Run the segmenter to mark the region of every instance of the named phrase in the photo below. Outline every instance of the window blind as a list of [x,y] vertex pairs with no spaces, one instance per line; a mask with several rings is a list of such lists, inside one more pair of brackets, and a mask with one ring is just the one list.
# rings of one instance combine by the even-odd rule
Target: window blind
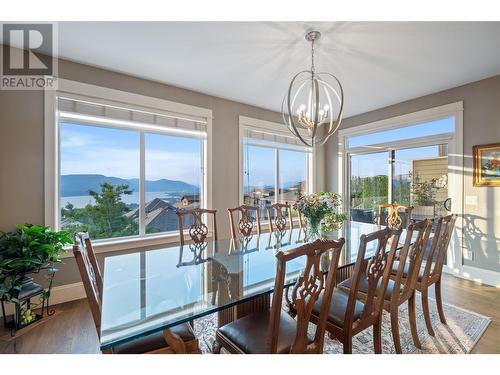
[[244,134],[245,142],[250,142],[255,141],[258,143],[284,144],[304,149],[304,148],[309,148],[303,144],[299,139],[290,134],[290,136],[280,133],[280,134],[258,129],[248,129],[248,128],[244,130]]
[[80,119],[82,120],[110,122],[114,121],[118,123],[133,125],[135,123],[140,126],[140,124],[153,125],[157,127],[162,127],[166,129],[190,131],[195,133],[206,134],[207,130],[207,122],[206,118],[198,117],[177,113],[118,103],[107,102],[103,103],[77,99],[62,95],[57,97],[57,107],[60,120],[69,120],[73,121]]

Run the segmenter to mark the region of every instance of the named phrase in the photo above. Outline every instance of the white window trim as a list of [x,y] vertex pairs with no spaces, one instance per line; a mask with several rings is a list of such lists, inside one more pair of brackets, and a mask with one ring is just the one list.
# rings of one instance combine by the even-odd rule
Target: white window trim
[[[244,168],[244,145],[245,131],[249,130],[260,131],[281,136],[291,137],[291,133],[286,129],[284,124],[272,122],[244,116],[239,116],[239,199],[240,204],[244,204],[244,190],[243,186],[244,182],[243,178]],[[308,177],[307,186],[308,193],[316,192],[316,170],[318,154],[318,150],[315,146],[312,151],[308,162],[307,179]],[[292,146],[288,147],[284,144],[280,149],[300,151],[298,148]],[[264,145],[256,145],[260,147],[268,147]],[[310,149],[310,147],[304,146],[304,149]],[[278,158],[275,158],[277,163],[279,163]]]
[[[59,207],[58,200],[59,188],[58,183],[59,159],[59,127],[57,123],[57,96],[62,93],[76,99],[80,98],[93,98],[104,104],[108,101],[115,103],[119,102],[130,108],[146,107],[151,109],[183,115],[188,119],[192,117],[201,117],[206,119],[207,134],[205,140],[204,155],[202,155],[204,180],[203,184],[204,192],[203,201],[205,207],[212,209],[212,110],[208,109],[118,90],[93,85],[64,79],[58,79],[58,90],[44,90],[44,197],[45,201],[44,206],[45,210],[44,215],[45,225],[55,228],[59,227],[57,222]],[[135,236],[96,241],[94,246],[98,253],[131,249],[144,246],[153,246],[161,244],[174,244],[179,242],[178,233],[167,233],[159,235]],[[145,161],[141,160],[141,164]]]
[[[454,134],[446,134],[399,141],[388,144],[371,145],[368,147],[381,147],[380,151],[385,151],[396,147],[415,147],[438,143],[442,141],[448,142],[448,151],[449,165],[448,176],[449,195],[452,199],[452,210],[457,216],[456,227],[449,246],[447,256],[447,265],[445,271],[469,278],[471,267],[463,266],[463,227],[464,223],[463,218],[464,204],[463,197],[464,175],[463,130],[463,101],[456,102],[374,122],[339,130],[338,135],[339,152],[338,165],[338,192],[344,196],[344,207],[349,210],[349,200],[347,196],[349,189],[349,165],[347,154],[354,151],[361,152],[367,152],[367,147],[359,147],[347,150],[346,139],[350,136],[388,130],[449,117],[454,117]],[[474,274],[475,278],[481,278],[482,270],[476,268]],[[378,151],[378,149],[370,152]]]

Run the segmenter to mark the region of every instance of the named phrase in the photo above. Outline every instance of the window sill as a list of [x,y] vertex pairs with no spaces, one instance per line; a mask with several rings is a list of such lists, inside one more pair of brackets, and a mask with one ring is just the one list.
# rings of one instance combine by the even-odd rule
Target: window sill
[[[158,235],[150,235],[143,237],[122,238],[98,241],[100,240],[93,241],[92,244],[96,254],[112,252],[116,252],[136,249],[153,246],[164,245],[173,246],[179,244],[179,235],[176,231],[175,233],[169,233]],[[68,258],[73,257],[70,245],[68,248],[69,251],[61,256],[61,258]]]
[[[105,240],[97,240],[91,241],[96,254],[125,251],[162,245],[173,246],[179,245],[179,234],[175,232],[156,235],[152,234],[142,237],[133,237],[125,238],[127,237]],[[73,257],[72,248],[70,244],[67,248],[68,252],[61,255],[62,259]],[[269,232],[268,223],[270,222],[266,221],[261,223],[261,232],[264,233]],[[293,219],[294,228],[299,228],[299,221],[297,217]],[[185,233],[185,240],[188,241],[190,240],[187,230]],[[210,231],[208,238],[212,238],[212,234]]]

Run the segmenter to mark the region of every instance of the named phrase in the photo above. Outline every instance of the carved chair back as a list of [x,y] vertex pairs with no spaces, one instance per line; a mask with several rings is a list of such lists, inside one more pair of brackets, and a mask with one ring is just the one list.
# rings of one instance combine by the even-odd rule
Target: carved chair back
[[437,281],[441,276],[442,271],[448,247],[453,231],[456,220],[456,214],[452,214],[447,216],[439,218],[438,222],[431,245],[429,253],[424,258],[426,262],[422,280],[425,283],[431,283]]
[[[293,229],[292,215],[291,206],[289,203],[276,203],[267,207],[267,213],[268,219],[269,231],[272,232],[276,230],[281,232],[287,230],[287,221],[288,223],[288,229]],[[276,213],[275,214],[274,219],[272,216],[272,212]]]
[[[287,251],[277,253],[277,270],[272,305],[270,331],[271,342],[270,353],[276,353],[277,349],[282,300],[283,296],[287,262],[291,261],[299,257],[306,256],[306,266],[292,289],[292,299],[296,313],[297,328],[294,342],[289,353],[322,353],[327,318],[335,281],[335,276],[341,251],[345,241],[342,237],[339,241],[327,240],[318,240]],[[313,343],[308,344],[307,331],[313,307],[323,291],[323,296],[319,319]],[[322,256],[330,256],[327,270],[320,269]],[[324,252],[332,248],[330,255]],[[323,271],[327,271],[326,280]]]
[[201,243],[205,241],[209,233],[208,225],[202,220],[205,215],[213,217],[213,240],[216,241],[217,237],[216,210],[204,209],[196,209],[187,210],[181,209],[177,210],[178,222],[180,237],[180,243],[182,247],[185,243],[184,234],[185,227],[189,225],[188,233],[191,239],[194,243]]
[[[367,235],[361,235],[357,259],[354,267],[352,279],[352,285],[349,291],[349,296],[345,315],[346,323],[347,330],[371,325],[377,319],[383,308],[384,297],[400,236],[402,230],[392,229],[388,227]],[[363,311],[359,319],[355,323],[353,320],[354,310],[361,279],[363,272],[368,281],[368,286]],[[365,258],[368,246],[376,248],[373,255],[368,261]],[[391,239],[390,248],[388,252],[386,248],[389,244],[389,239]]]
[[94,321],[98,335],[100,336],[101,313],[102,293],[102,277],[89,236],[87,232],[81,232],[74,235],[73,251],[76,261],[82,280],[90,308]]
[[[384,221],[384,224],[387,224],[387,226],[394,229],[407,228],[411,222],[412,212],[414,208],[413,206],[407,206],[396,204],[380,204],[378,207],[377,225],[382,225],[383,210],[387,208],[387,216]],[[404,213],[403,218],[400,214],[400,212]]]
[[[393,278],[395,284],[393,289],[394,297],[396,293],[400,293],[401,284],[404,288],[401,292],[401,299],[405,300],[409,298],[415,289],[420,269],[424,256],[428,240],[432,227],[432,220],[425,219],[415,224],[410,224],[407,230],[405,242],[399,253],[399,265],[396,274]],[[405,276],[405,268],[408,269]],[[411,244],[412,238],[414,242]]]
[[[242,205],[235,208],[228,208],[228,212],[230,221],[231,232],[232,238],[237,238],[237,232],[235,226],[235,220],[234,215],[237,215],[239,212],[239,219],[237,223],[238,232],[241,236],[246,237],[250,236],[255,229],[258,235],[262,234],[261,233],[261,228],[259,211],[259,207],[255,206]],[[249,214],[253,212],[253,215]]]

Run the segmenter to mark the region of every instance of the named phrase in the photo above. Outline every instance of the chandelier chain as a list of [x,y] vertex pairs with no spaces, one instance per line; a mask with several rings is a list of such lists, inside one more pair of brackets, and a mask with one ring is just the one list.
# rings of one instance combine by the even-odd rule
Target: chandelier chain
[[311,42],[311,70],[313,74],[315,72],[314,57],[315,57],[314,54],[315,51],[314,46],[315,41],[314,38]]

